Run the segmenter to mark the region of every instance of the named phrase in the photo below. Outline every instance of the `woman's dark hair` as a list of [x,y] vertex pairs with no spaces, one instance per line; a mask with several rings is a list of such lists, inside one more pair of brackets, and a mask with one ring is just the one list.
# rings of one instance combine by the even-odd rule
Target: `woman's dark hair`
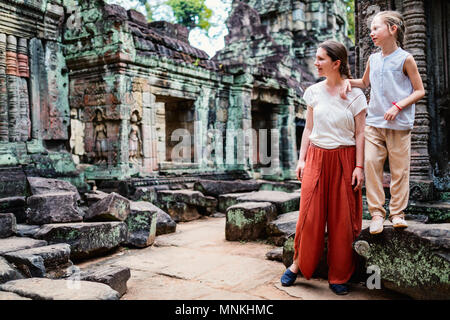
[[328,40],[322,43],[317,47],[324,49],[333,62],[339,60],[341,61],[339,70],[341,75],[345,78],[351,79],[352,78],[348,61],[348,54],[347,50],[345,46],[339,42],[332,40]]

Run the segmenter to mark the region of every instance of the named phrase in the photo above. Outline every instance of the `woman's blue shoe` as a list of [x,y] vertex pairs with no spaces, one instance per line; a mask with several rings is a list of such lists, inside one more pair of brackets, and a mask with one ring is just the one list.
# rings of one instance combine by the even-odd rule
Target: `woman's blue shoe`
[[345,295],[349,293],[348,288],[346,285],[342,284],[329,284],[330,289],[336,294],[339,295]]
[[284,272],[284,273],[281,278],[281,282],[282,286],[291,286],[295,281],[297,277],[297,274],[292,272],[289,268]]

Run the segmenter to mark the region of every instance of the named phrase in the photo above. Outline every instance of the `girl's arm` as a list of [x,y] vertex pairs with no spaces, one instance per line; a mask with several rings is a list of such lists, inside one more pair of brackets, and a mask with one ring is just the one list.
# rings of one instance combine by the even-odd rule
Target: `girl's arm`
[[309,137],[311,133],[313,126],[313,109],[309,106],[307,106],[307,110],[305,128],[303,132],[301,143],[301,145],[298,162],[296,170],[297,178],[301,181],[303,173],[303,168],[304,170],[306,156],[310,141],[309,142]]
[[346,79],[342,88],[340,92],[340,96],[344,99],[348,98],[347,97],[346,94],[351,91],[352,87],[355,87],[363,89],[367,88],[370,84],[370,77],[369,79],[370,71],[370,63],[368,60],[366,67],[363,77],[364,78],[358,79]]
[[[413,93],[409,96],[399,101],[396,101],[396,104],[402,109],[406,108],[415,103],[425,96],[425,92],[422,80],[419,73],[417,65],[412,55],[410,55],[405,61],[403,70],[405,74],[409,77],[413,87]],[[385,113],[384,118],[387,120],[394,120],[401,110],[394,105]]]
[[364,166],[364,145],[365,141],[364,132],[365,126],[366,110],[364,110],[354,117],[355,121],[355,128],[356,150],[356,166],[353,172],[352,179],[352,185],[355,185],[354,190],[355,191],[362,188],[362,185],[364,181],[364,170],[362,169]]

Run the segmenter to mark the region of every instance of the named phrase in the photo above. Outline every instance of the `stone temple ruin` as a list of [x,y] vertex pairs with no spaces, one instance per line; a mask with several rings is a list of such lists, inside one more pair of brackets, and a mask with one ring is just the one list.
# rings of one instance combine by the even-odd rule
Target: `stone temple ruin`
[[[151,246],[158,235],[175,231],[177,223],[226,212],[225,238],[230,241],[264,239],[284,249],[282,260],[286,265],[290,264],[301,186],[295,179],[295,169],[305,118],[304,89],[316,81],[313,64],[317,44],[332,37],[350,48],[354,75],[361,76],[368,56],[374,48],[368,36],[368,21],[378,10],[393,9],[403,12],[409,26],[405,49],[414,54],[427,90],[427,97],[417,104],[411,164],[411,198],[407,217],[427,223],[416,222],[401,235],[388,228],[385,238],[373,240],[363,232],[354,249],[369,263],[381,264],[385,286],[417,298],[427,297],[416,293],[434,291],[436,297],[449,297],[448,260],[449,225],[448,182],[448,33],[438,29],[447,25],[449,6],[445,1],[356,1],[356,46],[346,37],[348,28],[344,1],[320,0],[256,0],[234,1],[227,25],[226,46],[212,58],[188,43],[188,30],[182,26],[161,21],[148,22],[142,14],[97,0],[0,0],[0,300],[5,292],[12,295],[20,288],[38,286],[60,288],[76,271],[72,262],[107,254],[119,246],[139,248]],[[126,292],[126,282],[131,275],[128,268],[107,268],[103,270],[83,270],[78,276],[84,286],[99,285],[83,291],[87,296],[73,297],[64,292],[56,298],[95,298],[88,292],[96,292],[101,299],[117,299]],[[422,276],[420,281],[408,274],[401,278],[393,270],[401,269],[395,259],[381,249],[399,241],[406,249],[411,242],[416,244],[405,256],[413,271],[419,250],[431,262],[418,271]],[[31,297],[48,298],[42,292]],[[389,173],[386,165],[386,187],[389,181]],[[382,261],[393,261],[386,267]]]

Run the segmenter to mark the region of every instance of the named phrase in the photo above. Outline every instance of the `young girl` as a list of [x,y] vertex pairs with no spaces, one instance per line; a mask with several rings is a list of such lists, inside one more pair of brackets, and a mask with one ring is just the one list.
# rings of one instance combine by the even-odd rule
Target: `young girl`
[[327,41],[319,45],[316,55],[315,65],[321,78],[326,76],[326,80],[313,85],[305,90],[304,99],[307,105],[306,125],[303,133],[299,159],[296,172],[298,179],[302,181],[300,207],[294,242],[294,256],[293,263],[281,277],[282,286],[291,286],[295,281],[299,270],[307,280],[311,277],[323,253],[325,228],[327,225],[328,237],[328,254],[327,259],[329,267],[328,281],[333,292],[345,295],[348,291],[346,284],[355,269],[355,257],[352,247],[353,242],[361,230],[362,218],[362,195],[361,191],[363,180],[365,110],[367,106],[366,99],[361,89],[353,89],[345,100],[338,96],[345,79],[350,77],[346,47],[335,41]]
[[[383,206],[385,202],[385,195],[382,183],[383,179],[383,167],[387,155],[389,159],[391,178],[390,190],[391,196],[389,207],[390,211],[389,218],[395,228],[407,228],[403,211],[407,206],[409,195],[409,182],[411,131],[414,125],[415,103],[425,95],[424,87],[413,56],[401,48],[403,44],[405,29],[404,19],[397,11],[381,11],[372,19],[370,35],[375,45],[382,49],[370,56],[362,79],[346,80],[346,92],[353,87],[366,88],[371,84],[370,99],[365,131],[365,160],[366,194],[369,211],[372,217],[370,228],[370,234],[377,234],[382,232],[386,212]],[[345,97],[345,89],[340,97]]]

